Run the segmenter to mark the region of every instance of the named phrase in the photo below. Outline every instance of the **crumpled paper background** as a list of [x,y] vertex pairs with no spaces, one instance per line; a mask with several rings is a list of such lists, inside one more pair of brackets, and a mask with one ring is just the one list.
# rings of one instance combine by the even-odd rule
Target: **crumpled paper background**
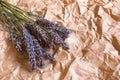
[[22,59],[13,46],[10,41],[7,40],[8,33],[3,30],[2,26],[1,24],[0,33],[0,80],[120,80],[120,1],[118,0],[6,0],[9,2],[27,11],[32,11],[37,13],[43,16],[48,20],[56,22],[65,26],[72,31],[72,33],[66,41],[69,44],[70,48],[70,54],[65,51],[61,49],[59,49],[55,55],[56,61],[58,61],[54,64],[48,63],[47,61],[44,69],[39,68],[37,72],[33,72],[29,71],[29,67],[27,66],[26,61]]

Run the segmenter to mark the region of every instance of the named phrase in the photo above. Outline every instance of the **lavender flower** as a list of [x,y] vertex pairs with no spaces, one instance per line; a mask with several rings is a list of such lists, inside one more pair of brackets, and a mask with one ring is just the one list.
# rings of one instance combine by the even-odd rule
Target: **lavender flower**
[[[68,51],[69,47],[68,46],[64,41],[68,36],[70,32],[69,30],[64,27],[57,25],[59,24],[54,24],[54,23],[42,18],[38,18],[38,20],[36,20],[35,25],[37,26],[30,25],[32,26],[27,26],[27,29],[31,30],[29,31],[34,33],[31,34],[36,35],[36,37],[39,41],[39,39],[43,42],[45,46],[43,47],[49,46],[49,48],[54,48],[55,44],[56,44],[63,48],[63,49]],[[42,28],[40,27],[43,26]],[[34,28],[34,32],[33,30]]]
[[37,39],[34,39],[33,43],[34,41],[35,51],[36,55],[35,53],[36,59],[36,60],[39,66],[42,67],[44,66],[44,59],[43,50],[41,46],[40,47],[39,43]]
[[18,52],[22,53],[23,52],[22,47],[23,42],[23,38],[19,32],[18,34],[18,32],[14,27],[11,31],[10,35],[10,39],[16,48]]
[[64,40],[66,39],[71,32],[70,33],[70,29],[69,31],[68,29],[64,27],[49,21],[48,20],[41,17],[38,17],[38,19],[36,21],[37,24],[43,26],[44,26],[48,29],[52,29],[55,33],[56,31],[60,37]]
[[27,29],[23,27],[23,35],[25,42],[26,49],[28,54],[29,54],[29,61],[31,62],[29,62],[32,66],[32,70],[36,70],[37,68],[36,62],[35,53],[34,41],[34,37],[29,33]]
[[68,46],[59,35],[54,32],[51,32],[50,34],[53,39],[54,44],[56,44],[63,48],[64,50],[68,51],[69,47]]
[[35,36],[35,37],[39,42],[40,46],[44,47],[42,48],[47,48],[48,47],[49,49],[49,46],[51,39],[47,31],[45,31],[45,30],[42,26],[42,29],[39,25],[35,24],[32,24],[28,23],[27,25],[26,23],[26,27],[30,32],[31,34]]
[[32,66],[32,70],[36,70],[37,68],[37,63],[41,68],[44,67],[44,57],[47,56],[51,61],[55,61],[54,57],[47,51],[49,50],[46,50],[40,46],[39,42],[38,41],[34,36],[30,34],[28,30],[25,28],[23,28],[23,34],[25,42],[25,46],[28,54],[29,54],[29,59],[30,63]]

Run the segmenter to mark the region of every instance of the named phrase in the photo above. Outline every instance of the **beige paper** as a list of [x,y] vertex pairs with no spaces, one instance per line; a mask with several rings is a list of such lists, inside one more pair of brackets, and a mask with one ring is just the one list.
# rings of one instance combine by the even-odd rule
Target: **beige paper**
[[7,40],[8,33],[6,32],[1,28],[0,29],[0,80],[120,80],[120,1],[118,0],[6,0],[9,2],[27,11],[32,11],[37,13],[43,16],[48,20],[56,22],[65,26],[72,31],[72,33],[66,41],[69,44],[70,48],[70,54],[65,51],[61,49],[59,49],[55,55],[56,61],[56,63],[52,64],[48,62],[47,61],[45,67],[46,68],[42,69],[39,68],[37,72],[31,72],[28,66],[26,61],[22,59],[22,57],[18,54],[16,50],[13,46],[10,41]]

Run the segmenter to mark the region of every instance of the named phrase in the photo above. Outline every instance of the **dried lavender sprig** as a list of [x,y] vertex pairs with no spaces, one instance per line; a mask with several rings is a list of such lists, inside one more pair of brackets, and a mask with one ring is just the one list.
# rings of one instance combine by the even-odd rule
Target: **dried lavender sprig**
[[34,41],[35,51],[36,55],[35,53],[36,59],[36,60],[38,64],[40,67],[44,67],[44,60],[43,49],[39,44],[38,40],[36,39],[34,39],[33,43]]
[[[38,26],[39,25],[35,26],[33,24],[29,25],[28,23],[27,28],[28,29],[30,30],[30,33],[31,31],[33,36],[34,34],[39,41],[39,39],[44,42],[44,44],[45,44],[50,47],[53,48],[55,44],[57,44],[63,48],[64,49],[68,51],[69,47],[68,46],[64,41],[63,39],[65,38],[61,38],[61,37],[57,32],[53,32],[55,31],[51,29],[44,29],[47,27],[43,27],[45,28],[43,29]],[[62,35],[64,35],[63,33]],[[67,32],[67,34],[68,34],[68,33]],[[44,40],[42,40],[42,39],[43,39]],[[49,41],[49,42],[48,43],[48,41]]]
[[41,17],[38,17],[36,21],[37,24],[43,26],[44,26],[48,29],[52,29],[57,32],[60,37],[64,40],[66,39],[71,32],[70,31],[70,30],[64,27],[53,22],[51,22],[48,20]]
[[29,62],[30,60],[29,64],[30,63],[32,67],[32,70],[36,70],[37,68],[36,62],[35,53],[34,41],[34,37],[31,35],[30,34],[27,29],[23,27],[23,35],[25,42],[26,49],[28,54],[29,54]]
[[36,37],[32,36],[26,28],[23,28],[23,35],[25,40],[25,44],[27,51],[29,55],[30,64],[32,65],[32,70],[36,70],[37,68],[37,62],[41,68],[42,67],[44,66],[44,56],[47,56],[51,61],[55,61],[54,56],[53,58],[53,54],[52,56],[48,51],[48,50],[45,49],[40,46],[38,40],[34,38]]
[[[51,41],[51,37],[53,41],[53,38],[49,35],[47,34],[49,34],[48,31],[46,31],[40,27],[38,26],[34,26],[37,24],[33,25],[35,24],[30,24],[30,23],[26,25],[26,28],[30,31],[33,36],[34,34],[39,41],[40,39],[40,43],[41,41],[45,43],[39,45],[43,47],[44,47],[43,50],[44,56],[47,56],[51,61],[55,61],[54,57],[49,53],[49,49],[53,48],[54,44],[54,43],[55,42]],[[49,29],[49,31],[50,31],[50,30]],[[42,38],[42,39],[41,40],[41,38]],[[46,44],[46,45],[45,46],[45,44]],[[52,46],[52,47],[51,48],[51,46]],[[48,49],[48,47],[49,47],[49,48]]]
[[30,33],[36,37],[36,39],[38,39],[40,45],[45,48],[46,47],[50,48],[49,47],[50,42],[51,44],[51,38],[48,33],[47,31],[46,31],[38,25],[36,24],[32,24],[28,23],[27,25],[26,23],[26,27],[30,32]]
[[64,41],[58,34],[54,32],[50,32],[51,39],[52,37],[53,39],[54,44],[56,44],[63,48],[64,50],[68,51],[69,47],[68,46]]
[[11,31],[10,36],[10,38],[12,42],[16,48],[18,52],[22,53],[23,52],[22,47],[23,42],[23,38],[21,34],[20,35],[14,27]]

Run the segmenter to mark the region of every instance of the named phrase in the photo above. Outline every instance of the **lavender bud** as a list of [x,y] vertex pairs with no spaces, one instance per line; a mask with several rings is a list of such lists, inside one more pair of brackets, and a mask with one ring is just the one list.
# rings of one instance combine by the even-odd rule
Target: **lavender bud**
[[26,28],[23,28],[23,35],[25,42],[26,49],[28,54],[29,54],[29,58],[30,62],[28,63],[30,63],[32,67],[32,71],[33,70],[37,68],[36,62],[35,53],[34,41],[34,37],[30,34]]
[[17,30],[14,28],[11,30],[10,37],[10,38],[15,47],[16,47],[17,51],[21,53],[22,51],[23,38],[21,35],[22,34],[19,34]]
[[57,32],[60,37],[64,40],[66,39],[71,32],[69,32],[71,31],[66,28],[55,23],[49,21],[49,20],[39,17],[38,18],[36,21],[37,24],[43,26],[44,26],[48,29],[52,29],[53,31]]

